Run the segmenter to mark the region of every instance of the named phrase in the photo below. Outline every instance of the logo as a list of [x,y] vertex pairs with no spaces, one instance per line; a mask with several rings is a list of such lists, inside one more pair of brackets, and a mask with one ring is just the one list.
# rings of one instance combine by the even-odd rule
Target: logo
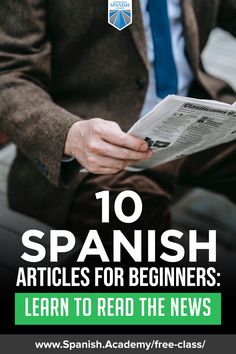
[[120,31],[122,30],[128,26],[132,23],[132,0],[125,0],[127,1],[121,0],[108,0],[108,23]]

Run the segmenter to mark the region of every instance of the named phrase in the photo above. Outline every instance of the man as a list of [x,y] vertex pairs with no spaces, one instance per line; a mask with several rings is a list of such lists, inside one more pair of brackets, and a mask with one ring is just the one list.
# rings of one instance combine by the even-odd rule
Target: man
[[[76,232],[80,229],[96,228],[100,222],[100,202],[95,200],[94,193],[100,190],[110,189],[112,201],[120,190],[134,189],[143,197],[145,218],[144,224],[166,228],[170,225],[169,204],[177,183],[201,186],[224,194],[235,202],[236,198],[235,191],[235,144],[223,145],[196,155],[154,168],[137,174],[125,172],[124,168],[132,162],[150,158],[151,154],[146,143],[125,133],[138,118],[169,93],[212,99],[233,103],[236,99],[235,93],[222,81],[207,74],[202,66],[200,56],[212,29],[218,26],[236,35],[236,0],[219,1],[161,0],[133,0],[133,24],[120,32],[107,23],[107,0],[94,1],[60,0],[2,0],[0,15],[0,110],[1,126],[18,148],[18,153],[9,177],[9,205],[16,210],[42,220],[55,227],[66,227]],[[89,173],[79,172],[84,167]]]

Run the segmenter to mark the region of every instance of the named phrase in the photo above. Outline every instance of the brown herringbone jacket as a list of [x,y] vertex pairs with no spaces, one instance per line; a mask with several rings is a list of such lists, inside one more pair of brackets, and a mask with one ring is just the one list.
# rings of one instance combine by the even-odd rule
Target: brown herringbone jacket
[[[132,25],[120,32],[107,24],[107,0],[1,0],[0,13],[0,126],[20,149],[13,165],[9,179],[9,195],[11,206],[15,209],[59,226],[64,220],[74,190],[83,176],[76,174],[76,162],[64,166],[61,162],[65,140],[70,127],[76,120],[97,117],[117,121],[123,129],[128,129],[139,116],[144,100],[148,82],[148,75],[145,42],[139,0],[133,0],[134,13]],[[190,96],[209,98],[230,102],[236,101],[235,93],[223,82],[205,73],[200,60],[200,55],[213,28],[219,26],[236,36],[236,0],[181,0],[186,41],[186,51],[195,76],[195,80],[190,92]],[[61,181],[70,182],[70,187],[66,189],[59,187]]]

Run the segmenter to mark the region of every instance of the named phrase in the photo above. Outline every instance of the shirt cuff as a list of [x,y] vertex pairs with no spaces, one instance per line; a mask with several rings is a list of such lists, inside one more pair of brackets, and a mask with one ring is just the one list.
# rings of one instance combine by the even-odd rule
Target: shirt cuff
[[64,163],[71,162],[74,160],[74,157],[67,155],[63,155],[62,160],[60,160]]

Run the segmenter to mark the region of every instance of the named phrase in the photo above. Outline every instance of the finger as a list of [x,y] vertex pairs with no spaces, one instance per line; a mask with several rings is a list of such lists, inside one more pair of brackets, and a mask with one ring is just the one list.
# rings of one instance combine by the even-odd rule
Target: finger
[[121,171],[119,169],[115,169],[106,167],[99,167],[101,168],[88,169],[89,172],[94,174],[107,175],[116,174]]
[[108,157],[104,156],[97,156],[99,155],[95,156],[96,161],[96,165],[102,167],[115,169],[120,170],[124,169],[127,166],[136,162],[138,161],[128,160],[124,160],[113,158]]
[[122,147],[117,146],[101,140],[95,144],[97,145],[92,147],[94,147],[94,151],[91,151],[97,155],[104,156],[121,160],[127,160],[138,161],[147,159],[151,157],[152,155],[152,151],[148,150],[145,152],[140,152],[129,149]]
[[123,132],[123,131],[119,129],[119,127],[115,128],[109,127],[109,128],[103,131],[103,133],[102,138],[106,141],[113,144],[134,150],[135,151],[146,151],[148,150],[148,146],[147,142],[142,139]]
[[103,169],[102,167],[100,174],[108,175],[112,174],[116,174],[121,171],[119,169],[115,169],[109,168],[104,167]]

